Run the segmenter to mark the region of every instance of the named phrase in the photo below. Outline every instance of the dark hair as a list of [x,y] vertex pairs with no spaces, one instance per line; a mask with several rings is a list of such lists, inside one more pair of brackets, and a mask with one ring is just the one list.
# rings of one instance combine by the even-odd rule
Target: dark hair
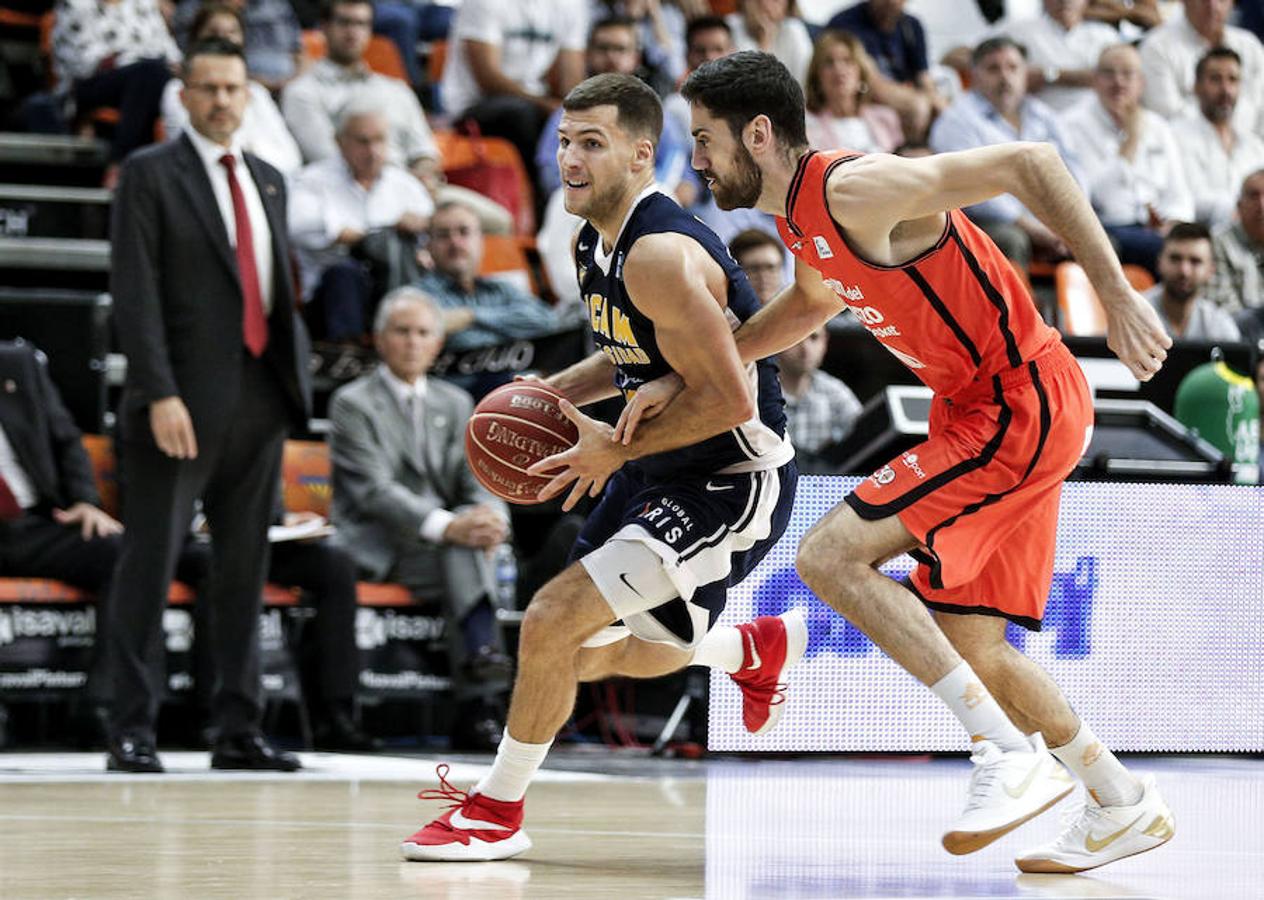
[[732,29],[723,17],[712,15],[704,15],[690,20],[686,26],[685,37],[685,48],[690,45],[694,37],[698,32],[718,29],[725,31],[732,38]]
[[742,51],[705,63],[689,76],[681,90],[684,100],[698,103],[727,123],[735,139],[739,139],[744,126],[758,115],[766,115],[773,126],[774,135],[791,150],[807,146],[804,112],[805,102],[802,88],[784,65],[774,55],[756,51]]
[[206,2],[198,9],[189,27],[188,36],[192,41],[196,41],[201,30],[215,17],[225,15],[235,18],[244,35],[246,28],[244,18],[241,12],[236,8],[223,2]]
[[740,257],[752,250],[764,246],[770,246],[776,249],[780,258],[784,260],[785,248],[781,240],[762,228],[748,228],[738,233],[730,242],[728,246],[729,251],[734,260],[740,262]]
[[974,48],[971,55],[971,66],[978,66],[988,56],[1000,50],[1007,48],[1014,48],[1025,61],[1028,56],[1027,50],[1024,45],[1005,35],[999,35],[983,41]]
[[637,32],[638,30],[638,23],[633,19],[629,17],[620,15],[612,15],[596,21],[592,25],[589,34],[589,41],[597,31],[607,28],[618,27],[627,28]]
[[229,56],[241,59],[244,65],[245,61],[244,51],[241,46],[220,38],[211,38],[193,43],[186,52],[183,60],[182,73],[183,77],[187,79],[194,59],[199,56]]
[[1238,64],[1240,71],[1242,63],[1241,56],[1234,50],[1225,46],[1211,47],[1198,61],[1195,70],[1195,81],[1201,79],[1207,64],[1211,61],[1218,59],[1229,59]]
[[607,73],[590,77],[571,90],[562,101],[562,108],[567,111],[579,111],[607,105],[616,106],[618,126],[631,135],[648,137],[656,147],[660,139],[663,123],[662,105],[656,93],[642,81],[630,75]]
[[373,0],[321,0],[319,17],[321,22],[329,22],[332,18],[334,9],[339,6],[352,5],[363,5],[374,6]]
[[1176,222],[1170,229],[1164,239],[1163,243],[1164,247],[1171,243],[1195,240],[1205,240],[1209,242],[1212,240],[1211,232],[1205,224],[1193,222]]

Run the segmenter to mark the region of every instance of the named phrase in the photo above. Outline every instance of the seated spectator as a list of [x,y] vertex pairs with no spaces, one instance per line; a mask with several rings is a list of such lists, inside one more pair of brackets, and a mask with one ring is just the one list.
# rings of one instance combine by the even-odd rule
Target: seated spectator
[[[690,19],[685,32],[686,64],[685,77],[703,63],[735,53],[732,31],[724,18],[717,16],[702,16]],[[677,90],[664,99],[664,118],[674,120],[683,134],[690,134],[690,118],[689,105]]]
[[[360,729],[356,702],[359,684],[360,658],[356,640],[357,593],[356,563],[335,539],[319,538],[271,542],[267,581],[280,586],[301,588],[303,600],[315,610],[311,634],[305,632],[300,669],[304,697],[312,723],[315,749],[328,751],[365,753],[379,751],[381,743]],[[208,650],[215,625],[213,604],[203,599],[212,563],[211,544],[189,537],[176,564],[176,577],[198,593],[194,614],[198,650],[197,677],[200,693],[209,696],[209,685],[214,675]],[[278,490],[273,525],[297,526],[307,523],[319,525],[323,520],[315,513],[286,513]]]
[[685,46],[686,16],[677,5],[660,0],[594,0],[591,19],[593,23],[610,18],[628,18],[633,22],[638,34],[643,64],[647,73],[646,81],[662,96],[672,91],[686,73]]
[[108,679],[101,668],[100,650],[106,645],[102,630],[107,619],[104,613],[120,545],[121,523],[101,509],[91,461],[81,443],[81,435],[48,372],[45,356],[24,342],[0,341],[0,380],[7,386],[6,401],[0,404],[0,571],[7,577],[54,578],[95,594],[98,629],[88,690],[88,705],[101,708],[109,701]]
[[809,144],[818,149],[846,148],[862,152],[892,152],[905,141],[898,114],[892,108],[872,101],[873,63],[857,38],[849,33],[826,31],[818,38],[808,69],[805,87],[806,127]]
[[827,331],[822,327],[777,357],[787,420],[787,432],[796,450],[796,460],[804,471],[823,472],[829,468],[820,455],[825,450],[841,442],[851,431],[863,407],[852,391],[840,380],[820,369],[828,344]]
[[1256,309],[1264,308],[1264,167],[1247,176],[1242,183],[1237,204],[1237,222],[1221,227],[1214,239],[1215,274],[1208,292],[1210,299],[1223,309],[1231,313],[1243,308]]
[[1177,223],[1170,230],[1164,240],[1159,260],[1159,282],[1144,293],[1158,313],[1166,332],[1172,337],[1193,340],[1212,340],[1235,341],[1239,339],[1239,330],[1228,313],[1206,298],[1203,293],[1212,278],[1213,266],[1211,234],[1204,225],[1193,223]]
[[806,26],[799,17],[793,0],[738,0],[738,11],[726,17],[737,51],[758,50],[772,54],[781,61],[800,84],[804,83],[812,53],[812,41]]
[[473,119],[483,134],[507,138],[515,147],[529,168],[537,142],[549,114],[560,106],[561,100],[584,76],[584,49],[589,27],[588,0],[558,0],[554,2],[522,4],[495,0],[463,0],[454,18],[440,90],[441,105],[456,119]]
[[480,194],[444,183],[440,157],[433,136],[418,99],[405,82],[372,72],[363,60],[371,35],[374,8],[370,0],[329,0],[323,10],[327,55],[286,86],[280,106],[307,163],[335,158],[339,153],[335,132],[340,113],[350,105],[376,107],[386,112],[390,127],[388,147],[389,161],[410,170],[436,199],[459,198],[475,206],[487,230],[502,233],[509,232],[512,220],[507,210]]
[[1163,20],[1158,0],[1089,0],[1084,18],[1112,26],[1118,30],[1121,38],[1129,41],[1133,40],[1133,34],[1142,33],[1161,24]]
[[730,254],[745,273],[761,304],[766,304],[790,281],[787,276],[785,246],[775,234],[761,229],[748,229],[737,234],[728,245]]
[[1243,96],[1235,114],[1235,122],[1246,130],[1261,132],[1259,92],[1258,87],[1264,80],[1264,48],[1254,34],[1226,24],[1232,5],[1224,0],[1183,0],[1183,9],[1147,34],[1140,47],[1146,81],[1143,104],[1166,118],[1173,119],[1187,112],[1195,112],[1197,104],[1193,89],[1197,62],[1213,47],[1224,46],[1234,50],[1241,59],[1241,82],[1257,87]]
[[152,142],[163,90],[181,56],[161,14],[156,0],[58,0],[52,34],[52,58],[62,91],[70,95],[78,115],[86,122],[88,114],[100,107],[118,107],[119,119],[111,140],[106,186],[112,188],[117,179],[118,165],[132,150]]
[[460,706],[455,744],[492,750],[501,735],[488,709],[508,687],[509,664],[494,611],[496,584],[490,553],[508,538],[507,507],[475,481],[464,455],[464,432],[474,404],[465,392],[427,374],[443,342],[442,315],[427,296],[413,288],[403,288],[385,297],[378,310],[373,330],[382,366],[335,391],[330,404],[333,502],[332,515],[341,542],[355,559],[364,578],[406,584],[420,600],[441,603],[446,620],[453,689]]
[[1216,46],[1200,59],[1196,68],[1194,90],[1198,105],[1198,112],[1188,113],[1177,121],[1174,128],[1181,136],[1180,145],[1185,172],[1193,194],[1196,219],[1214,228],[1231,222],[1238,190],[1246,175],[1264,166],[1264,139],[1236,123],[1234,114],[1242,90],[1240,58],[1234,50]]
[[[630,75],[638,75],[640,54],[635,23],[627,18],[612,18],[595,23],[589,39],[586,60],[588,76],[611,73]],[[689,206],[697,196],[699,182],[690,165],[692,145],[687,132],[682,132],[674,120],[665,119],[656,151],[655,167],[658,184],[667,192],[673,193],[682,206]],[[549,195],[561,187],[561,178],[557,158],[559,139],[557,129],[563,111],[559,106],[551,115],[542,132],[534,156],[538,182]]]
[[483,235],[474,211],[457,201],[440,204],[431,219],[428,248],[434,265],[433,271],[424,274],[416,285],[440,307],[446,339],[444,347],[460,351],[497,344],[514,339],[535,337],[558,330],[560,324],[555,311],[541,300],[504,280],[479,276],[484,250]]
[[[294,244],[298,248],[304,296],[312,310],[308,317],[317,335],[332,341],[356,341],[367,333],[375,303],[392,285],[389,271],[375,280],[372,267],[387,267],[392,257],[415,259],[417,237],[425,233],[435,205],[420,182],[387,159],[387,116],[381,109],[352,105],[343,112],[337,131],[338,157],[307,165],[294,181],[289,206],[289,229]],[[401,283],[417,273],[415,262],[395,276]]]
[[[289,0],[227,0],[226,5],[239,17],[245,37],[244,48],[248,70],[253,81],[262,84],[271,92],[278,91],[298,73],[302,50],[300,25]],[[180,0],[172,18],[172,29],[181,47],[186,48],[199,40],[198,26],[206,6],[221,5],[200,0]]]
[[1132,45],[1118,44],[1102,52],[1094,76],[1094,96],[1064,114],[1061,120],[1066,138],[1082,167],[1087,195],[1124,263],[1140,265],[1157,275],[1157,264],[1165,230],[1173,223],[1193,219],[1194,206],[1174,136],[1161,116],[1140,106],[1143,83],[1140,56]]
[[948,101],[938,92],[930,71],[925,30],[918,19],[904,12],[905,0],[864,0],[836,14],[829,22],[827,28],[851,33],[860,39],[883,79],[875,81],[875,100],[890,106],[900,113],[906,135],[921,140],[934,117],[946,107]]
[[1089,0],[1043,0],[1043,11],[1040,16],[1007,23],[1002,26],[1002,32],[1025,47],[1028,55],[1028,92],[1038,97],[1056,110],[1063,111],[1092,96],[1093,80],[1099,57],[1103,50],[1120,42],[1118,30],[1100,22],[1086,20],[1085,13]]
[[[930,147],[937,153],[1019,140],[1051,142],[1082,185],[1078,164],[1053,111],[1039,99],[1026,96],[1026,63],[1023,48],[1006,36],[987,39],[972,51],[972,90],[955,101],[936,121],[930,133]],[[1035,253],[1046,258],[1062,258],[1068,254],[1060,239],[1029,212],[1015,197],[1006,194],[965,209],[970,218],[989,234],[1006,256],[1026,269]]]
[[[244,151],[251,152],[276,168],[288,177],[296,173],[302,164],[301,153],[267,87],[256,79],[249,82],[249,98],[240,127],[236,134]],[[239,46],[246,45],[244,19],[236,8],[226,3],[207,3],[200,7],[190,26],[191,43],[214,38],[222,39]],[[188,125],[188,114],[181,100],[182,82],[173,78],[165,87],[162,98],[162,111],[166,140],[176,140]]]

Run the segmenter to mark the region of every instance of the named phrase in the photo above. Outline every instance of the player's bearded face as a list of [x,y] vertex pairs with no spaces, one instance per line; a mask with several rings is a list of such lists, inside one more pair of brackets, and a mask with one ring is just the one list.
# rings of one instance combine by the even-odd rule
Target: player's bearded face
[[762,173],[745,146],[739,142],[736,145],[732,171],[722,175],[712,170],[703,173],[704,177],[713,179],[710,186],[717,205],[723,210],[731,210],[737,208],[750,208],[755,206],[762,192]]

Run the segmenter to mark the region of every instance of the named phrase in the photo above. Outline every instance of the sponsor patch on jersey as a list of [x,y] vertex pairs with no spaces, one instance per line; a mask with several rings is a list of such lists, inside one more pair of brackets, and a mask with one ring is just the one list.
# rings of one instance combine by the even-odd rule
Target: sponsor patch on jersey
[[820,259],[830,259],[834,255],[826,239],[822,236],[817,235],[813,237],[813,243]]
[[902,461],[905,466],[910,469],[915,476],[920,480],[925,479],[926,474],[920,465],[918,455],[914,453],[906,453],[902,455]]
[[895,480],[896,474],[890,465],[886,465],[869,476],[875,485],[879,487],[889,484]]

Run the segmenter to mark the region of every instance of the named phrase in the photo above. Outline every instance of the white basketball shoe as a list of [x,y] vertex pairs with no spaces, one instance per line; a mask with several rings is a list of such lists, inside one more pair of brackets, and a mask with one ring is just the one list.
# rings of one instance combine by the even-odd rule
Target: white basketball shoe
[[974,765],[965,809],[951,829],[944,834],[942,844],[948,852],[958,855],[968,854],[981,849],[1057,803],[1074,790],[1074,783],[1060,763],[1047,751],[1041,734],[1027,736],[1032,748],[1024,751],[1004,751],[988,740],[975,741],[971,760]]
[[1026,873],[1076,873],[1099,867],[1120,859],[1154,849],[1170,840],[1175,835],[1175,823],[1173,814],[1158,792],[1153,776],[1146,776],[1142,778],[1143,794],[1137,803],[1126,806],[1101,806],[1091,794],[1086,792],[1083,808],[1071,820],[1069,825],[1055,841],[1028,852],[1016,859],[1017,868]]

